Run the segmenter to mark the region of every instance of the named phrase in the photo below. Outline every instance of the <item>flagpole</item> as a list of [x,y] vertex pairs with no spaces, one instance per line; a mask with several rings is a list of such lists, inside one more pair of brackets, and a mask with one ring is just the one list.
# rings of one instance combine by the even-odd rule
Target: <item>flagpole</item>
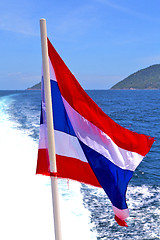
[[58,186],[57,172],[56,161],[55,147],[54,134],[53,122],[52,105],[51,95],[50,78],[49,64],[48,53],[47,33],[46,24],[46,20],[44,19],[40,19],[41,42],[42,54],[43,75],[44,81],[45,100],[46,108],[47,125],[48,137],[48,143],[50,164],[51,178],[52,201],[53,205],[54,226],[55,228],[55,240],[61,240],[62,238],[61,230],[60,213],[59,201]]

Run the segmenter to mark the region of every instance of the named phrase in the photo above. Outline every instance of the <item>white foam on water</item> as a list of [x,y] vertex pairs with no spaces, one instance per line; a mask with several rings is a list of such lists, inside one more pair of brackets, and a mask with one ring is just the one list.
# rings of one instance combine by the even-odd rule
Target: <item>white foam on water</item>
[[[5,113],[5,109],[8,108],[9,102],[12,99],[5,97],[0,99],[0,148],[1,152],[0,157],[0,226],[0,239],[6,240],[11,239],[21,240],[36,239],[40,240],[45,239],[50,240],[54,240],[54,230],[50,181],[51,180],[47,177],[35,175],[36,167],[38,144],[24,131],[17,130],[15,122],[10,120],[10,116]],[[62,230],[63,240],[73,239],[80,240],[84,240],[97,239],[94,232],[91,231],[92,226],[89,222],[89,214],[88,210],[84,208],[82,197],[80,191],[80,184],[72,181],[69,184],[69,190],[66,180],[59,180],[60,204],[61,208]]]
[[142,233],[143,235],[144,233],[145,239],[160,239],[160,227],[159,229],[160,222],[160,207],[159,203],[160,195],[160,188],[159,186],[155,187],[151,186],[143,185],[141,186],[130,186],[128,187],[127,196],[129,201],[128,202],[128,206],[130,210],[130,213],[129,224],[133,223],[135,230],[136,228],[137,235],[134,239],[139,239],[140,235],[142,238]]

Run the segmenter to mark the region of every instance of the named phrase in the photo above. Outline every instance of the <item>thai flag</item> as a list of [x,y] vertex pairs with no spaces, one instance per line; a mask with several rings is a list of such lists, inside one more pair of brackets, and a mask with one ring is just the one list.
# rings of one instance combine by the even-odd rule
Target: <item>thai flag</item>
[[[108,196],[112,204],[116,221],[121,225],[126,226],[125,220],[129,215],[125,196],[128,183],[132,176],[134,171],[144,157],[149,151],[154,141],[151,137],[133,132],[120,126],[104,113],[98,106],[86,93],[82,88],[74,76],[67,67],[48,39],[48,49],[50,69],[52,104],[55,140],[57,171],[58,178],[67,178],[75,180],[98,187],[102,187]],[[46,118],[45,107],[45,98],[43,88],[43,76],[42,78],[42,102],[39,146],[37,168],[37,174],[51,175],[49,162]]]

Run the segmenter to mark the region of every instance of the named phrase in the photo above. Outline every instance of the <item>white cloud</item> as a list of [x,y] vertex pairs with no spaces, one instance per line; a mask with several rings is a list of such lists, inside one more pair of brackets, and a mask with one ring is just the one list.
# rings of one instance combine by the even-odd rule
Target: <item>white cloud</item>
[[[0,30],[2,30],[19,33],[23,34],[36,36],[39,35],[39,19],[42,17],[46,17],[48,23],[47,25],[52,29],[54,29],[54,35],[64,35],[67,39],[67,34],[71,35],[72,34],[82,34],[87,31],[89,27],[91,27],[96,19],[94,15],[95,14],[91,15],[92,11],[94,8],[94,4],[89,5],[85,4],[80,4],[80,6],[76,5],[70,7],[70,5],[65,5],[63,9],[59,9],[59,3],[54,4],[50,1],[47,3],[40,1],[38,5],[33,1],[22,1],[16,0],[13,2],[9,0],[6,0],[5,3],[6,4],[0,3],[0,13],[1,17],[0,22]],[[48,8],[45,7],[48,6]]]
[[1,1],[0,10],[0,17],[1,15],[0,24],[0,30],[8,31],[13,32],[29,35],[37,35],[39,31],[35,31],[35,26],[33,14],[34,8],[33,3],[30,1],[22,1],[16,0],[14,1],[6,0],[4,1],[5,2]]
[[112,8],[121,12],[123,12],[130,15],[140,18],[146,19],[147,20],[152,21],[154,20],[152,15],[152,17],[151,17],[141,12],[135,11],[123,6],[119,4],[114,3],[108,0],[95,0],[98,2],[108,6]]
[[65,38],[76,36],[84,35],[89,29],[93,27],[96,21],[95,15],[93,14],[94,8],[93,6],[89,5],[82,5],[82,7],[75,7],[71,9],[70,9],[64,13],[62,18],[59,18],[59,16],[56,16],[56,23],[54,26],[56,33],[61,36],[65,36]]

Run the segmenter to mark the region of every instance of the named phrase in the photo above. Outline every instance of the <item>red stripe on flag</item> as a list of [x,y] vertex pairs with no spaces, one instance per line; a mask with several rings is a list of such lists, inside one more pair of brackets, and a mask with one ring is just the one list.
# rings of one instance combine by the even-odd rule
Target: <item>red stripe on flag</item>
[[88,184],[98,187],[101,187],[89,164],[87,163],[74,158],[66,157],[58,155],[56,155],[57,167],[58,177],[64,178],[68,178],[74,180]]
[[36,174],[40,174],[48,176],[50,175],[50,169],[49,158],[48,149],[38,149],[38,153],[37,164]]
[[[88,184],[98,187],[101,187],[89,164],[87,163],[74,158],[57,155],[56,156],[57,172],[57,176],[60,178],[66,178],[74,180]],[[38,150],[38,154],[37,167],[36,174],[40,174],[48,176],[52,175],[50,173],[48,161],[49,157],[48,156],[48,150],[46,149],[40,149]]]
[[70,71],[58,54],[48,39],[48,46],[49,56],[53,66],[57,80],[60,91],[62,95],[65,99],[71,106],[74,109],[82,116],[92,123],[100,129],[110,137],[119,147],[129,151],[136,152],[143,156],[145,156],[149,151],[155,139],[143,134],[139,134],[122,127],[105,114],[98,106],[86,93],[82,88],[74,76]]

